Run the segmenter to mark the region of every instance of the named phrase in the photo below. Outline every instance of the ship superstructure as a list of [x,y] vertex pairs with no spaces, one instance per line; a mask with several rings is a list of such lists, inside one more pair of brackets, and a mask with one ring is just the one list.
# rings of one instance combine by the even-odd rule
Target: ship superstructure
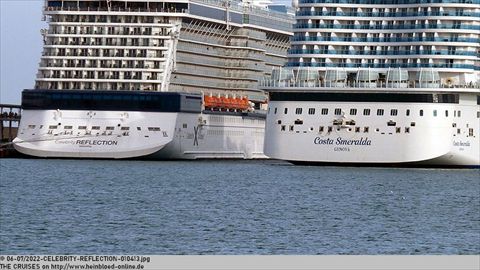
[[295,163],[322,162],[358,164],[382,164],[436,166],[480,166],[480,0],[431,0],[427,1],[379,0],[299,0],[296,6],[296,24],[287,66],[273,72],[271,77],[265,80],[264,86],[270,93],[270,108],[267,120],[265,152],[270,157],[289,160]]
[[[44,14],[50,28],[42,31],[44,46],[34,90],[25,92],[27,109],[23,115],[21,131],[15,143],[17,149],[27,154],[42,156],[123,158],[154,154],[170,143],[169,150],[156,155],[160,158],[185,158],[218,157],[237,158],[266,157],[262,154],[264,117],[261,112],[265,109],[266,95],[258,87],[258,81],[286,62],[286,54],[292,32],[293,14],[273,11],[268,8],[269,1],[197,0],[155,1],[119,0],[90,0],[86,1],[46,0]],[[109,100],[122,97],[122,91],[139,93],[139,99],[132,96],[125,97],[125,102],[136,101],[143,105],[150,98],[171,102],[173,97],[148,94],[156,92],[179,93],[188,99],[197,95],[202,102],[196,110],[185,112],[181,106],[165,113],[176,113],[171,117],[158,122],[160,110],[134,110],[135,106],[125,106],[125,110],[118,104],[110,109],[99,109],[92,105],[97,98]],[[136,138],[125,140],[126,148],[133,139],[143,151],[121,150],[130,154],[116,155],[116,148],[92,149],[65,147],[67,139],[76,142],[78,136],[115,136]],[[170,139],[155,142],[149,134],[143,134],[150,129]],[[50,104],[56,92],[62,103],[42,108],[41,101]],[[192,145],[192,150],[172,147],[179,139],[178,145]],[[35,93],[39,93],[37,102],[30,102]],[[219,102],[204,103],[207,99]],[[187,112],[188,117],[180,122]]]

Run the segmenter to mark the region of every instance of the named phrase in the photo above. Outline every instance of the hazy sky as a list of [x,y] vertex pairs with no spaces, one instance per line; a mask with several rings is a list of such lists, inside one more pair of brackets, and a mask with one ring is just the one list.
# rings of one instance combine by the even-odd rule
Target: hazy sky
[[[20,104],[21,100],[21,91],[24,89],[33,88],[42,49],[42,38],[40,34],[40,29],[47,27],[46,23],[42,21],[42,14],[43,0],[0,0],[0,103],[15,104]],[[276,0],[275,3],[290,3],[290,0]]]
[[42,38],[40,34],[40,29],[47,26],[42,20],[42,12],[43,0],[0,0],[0,103],[16,104],[20,104],[21,98],[21,91],[26,88],[33,88],[34,82],[42,49]]

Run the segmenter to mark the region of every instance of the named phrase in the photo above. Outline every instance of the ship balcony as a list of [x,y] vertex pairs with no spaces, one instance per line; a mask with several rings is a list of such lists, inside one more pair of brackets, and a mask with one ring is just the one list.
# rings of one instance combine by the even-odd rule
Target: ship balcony
[[[420,17],[436,17],[440,16],[457,17],[472,17],[476,19],[480,16],[480,12],[470,11],[464,11],[463,9],[456,11],[441,11],[435,12],[431,11],[405,12],[348,12],[334,11],[330,12],[326,11],[309,11],[311,10],[300,11],[296,13],[297,18],[298,17],[308,16],[306,17],[321,16],[323,17],[328,16],[335,16],[358,17],[374,17],[387,18]],[[442,19],[440,18],[434,18],[437,19]]]
[[313,67],[328,68],[332,67],[349,68],[376,68],[380,69],[397,68],[417,69],[422,68],[450,69],[459,69],[454,72],[461,72],[461,68],[466,72],[470,72],[474,70],[480,70],[480,66],[478,66],[471,64],[453,64],[431,63],[327,63],[317,62],[313,63],[301,62],[291,62],[287,63],[287,67]]
[[453,50],[397,50],[399,51],[391,50],[377,50],[373,51],[369,50],[320,50],[298,49],[288,50],[289,55],[302,54],[328,54],[337,55],[341,54],[346,55],[357,55],[392,56],[407,56],[411,55],[415,56],[428,55],[433,55],[456,56],[467,56],[480,57],[480,53],[475,51]]
[[[168,40],[172,38],[170,36],[162,35],[158,35],[150,34],[152,35],[136,34],[131,35],[129,34],[125,34],[120,32],[110,33],[100,33],[84,34],[72,32],[66,32],[68,31],[62,32],[58,31],[57,33],[49,33],[45,36],[52,39],[55,38],[83,38],[110,38],[117,39],[126,38],[130,39],[135,38],[140,39],[147,38],[153,40]],[[117,41],[119,45],[121,41]]]
[[364,92],[369,91],[377,92],[378,91],[407,92],[427,91],[436,92],[450,92],[454,91],[459,92],[467,92],[480,94],[480,83],[474,83],[462,85],[438,84],[430,82],[431,83],[420,83],[416,81],[396,82],[376,82],[368,83],[355,81],[351,82],[346,82],[324,81],[318,79],[308,80],[273,80],[267,79],[260,82],[260,89],[274,91],[278,91],[292,89],[297,89],[300,91],[330,90],[341,91],[339,90],[358,91]]
[[456,24],[417,24],[413,25],[409,24],[399,25],[374,25],[366,24],[368,25],[354,24],[325,24],[303,23],[297,23],[294,27],[294,32],[303,29],[345,29],[368,30],[403,30],[422,29],[420,30],[433,29],[460,30],[480,30],[480,25],[476,25]]
[[161,84],[163,80],[161,79],[156,80],[152,79],[142,78],[134,78],[133,76],[130,78],[119,78],[113,79],[105,77],[105,79],[87,77],[85,78],[61,78],[63,77],[57,78],[43,78],[41,77],[36,79],[37,82],[59,82],[82,83],[95,82],[100,83],[98,82],[105,83],[152,83]]
[[[363,43],[367,42],[380,43],[400,43],[427,42],[437,42],[446,43],[444,42],[451,43],[473,43],[477,45],[480,44],[480,38],[465,38],[459,37],[455,38],[451,37],[423,37],[401,38],[392,37],[386,38],[369,38],[339,37],[329,37],[311,36],[307,36],[303,35],[301,36],[297,36],[292,39],[292,43],[310,41],[331,42],[359,42]],[[461,46],[466,46],[462,44]]]
[[156,14],[161,13],[188,13],[188,3],[180,3],[170,4],[164,8],[160,3],[149,3],[148,1],[142,4],[136,5],[135,1],[128,3],[123,4],[115,5],[109,8],[105,2],[105,5],[95,6],[82,6],[84,1],[72,1],[70,5],[57,6],[50,2],[48,6],[45,7],[44,12],[46,15],[60,13],[58,12],[79,13],[79,12],[84,13],[92,14],[92,12],[101,13],[105,13],[109,14],[114,13],[127,13],[130,15],[133,13],[152,13]]
[[457,4],[476,5],[480,4],[480,0],[429,0],[427,4],[424,0],[382,0],[380,5],[378,0],[303,0],[299,6],[312,6],[309,4],[351,4],[362,5],[366,4],[371,5],[378,5],[382,6],[387,5],[402,5],[425,4],[429,5],[434,4]]

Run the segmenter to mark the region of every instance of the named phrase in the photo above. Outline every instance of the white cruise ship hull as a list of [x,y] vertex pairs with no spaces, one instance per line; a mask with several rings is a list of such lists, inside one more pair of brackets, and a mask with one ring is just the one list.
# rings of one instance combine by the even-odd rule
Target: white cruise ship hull
[[66,111],[46,110],[42,111],[26,110],[23,114],[18,136],[14,141],[14,147],[21,153],[32,156],[54,158],[98,158],[113,159],[136,158],[164,159],[236,158],[240,159],[267,158],[263,153],[264,119],[239,115],[184,113],[146,112],[94,111],[70,110]]
[[[476,167],[480,166],[480,120],[478,116],[479,107],[474,100],[470,101],[466,100],[461,104],[423,104],[387,103],[309,102],[271,101],[266,127],[265,154],[272,158],[286,160],[295,163],[329,163],[363,165],[362,164],[410,166],[431,166]],[[341,119],[340,115],[332,115],[339,109],[347,120],[353,120],[354,124],[346,122],[334,124],[335,119]],[[295,114],[296,108],[303,108],[303,114],[299,115]],[[310,108],[314,108],[317,113],[311,115],[307,113]],[[319,115],[322,109],[328,109],[328,115]],[[370,109],[371,115],[363,115],[363,109]],[[356,115],[348,115],[352,108],[357,110]],[[378,108],[384,110],[384,115],[377,115]],[[397,115],[391,116],[391,109],[397,110]],[[291,114],[283,114],[286,107]],[[418,115],[422,109],[423,116]],[[409,116],[405,115],[409,109]]]

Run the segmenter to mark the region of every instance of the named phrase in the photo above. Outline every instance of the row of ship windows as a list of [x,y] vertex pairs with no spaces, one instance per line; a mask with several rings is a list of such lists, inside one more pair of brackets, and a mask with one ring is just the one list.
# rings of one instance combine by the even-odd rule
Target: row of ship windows
[[[346,113],[340,108],[334,108],[334,115],[343,115]],[[398,116],[398,109],[390,109],[390,116]],[[453,117],[461,117],[461,110],[453,110]],[[308,115],[315,115],[317,109],[313,108],[308,108]],[[329,109],[327,108],[321,108],[321,115],[329,115]],[[295,108],[295,115],[301,115],[303,112],[303,108]],[[367,116],[371,115],[371,109],[363,109],[363,115]],[[357,115],[358,110],[355,108],[351,108],[349,114],[352,115]],[[381,116],[385,114],[385,109],[377,109],[377,115]],[[411,110],[406,108],[405,113],[406,117],[411,115]],[[433,110],[433,116],[435,117],[439,116],[438,110]],[[418,111],[419,116],[424,116],[424,110],[422,109]],[[449,110],[444,110],[445,117],[449,117]],[[278,114],[278,108],[274,108],[274,114]],[[284,114],[288,114],[288,108],[284,108]],[[480,118],[480,110],[477,114],[477,118]]]
[[[346,130],[350,132],[355,131],[355,133],[369,133],[370,129],[370,127],[363,127],[363,129],[360,127],[357,127],[353,128],[349,128]],[[328,133],[332,132],[335,129],[340,132],[341,128],[336,128],[332,126],[326,126],[328,127],[320,126],[318,130],[319,133],[327,132]],[[404,127],[404,133],[410,133],[410,129],[415,126],[414,122],[412,122],[411,127]],[[468,137],[473,137],[474,135],[474,129],[469,127],[468,132]],[[402,129],[401,127],[395,127],[395,132],[397,133],[401,133]],[[461,133],[461,129],[457,127],[455,136],[456,135],[460,135]],[[289,131],[293,132],[295,128],[293,124],[289,126]],[[286,125],[281,125],[280,131],[286,131]],[[374,132],[380,132],[380,128],[376,128]],[[310,131],[312,131],[315,129],[311,126]],[[300,133],[300,131],[296,131],[296,133]],[[388,132],[389,134],[393,134],[392,132]],[[457,125],[453,125],[454,128]],[[305,134],[308,131],[304,131]],[[386,132],[382,132],[383,135]]]
[[[332,132],[335,129],[340,132],[341,128],[336,128],[332,126],[320,126],[318,130],[319,133],[327,132],[328,133]],[[363,127],[363,129],[360,127],[356,127],[354,128],[348,128],[347,131],[353,131],[353,130],[357,133],[361,133],[361,132],[365,133],[369,133],[370,131],[370,127]],[[410,133],[410,127],[405,127],[404,130],[405,133]],[[286,125],[281,125],[281,131],[286,131]],[[396,127],[396,133],[401,133],[401,127]],[[294,125],[290,125],[289,127],[289,131],[294,131]],[[380,132],[380,131],[379,127],[375,129],[376,132]],[[311,126],[310,131],[312,131],[315,129]],[[299,133],[299,130],[295,132]]]
[[[160,131],[162,130],[158,127],[147,127],[148,131]],[[107,131],[111,131],[115,130],[115,126],[108,126],[104,129]],[[54,129],[58,129],[60,125],[51,125],[47,128],[52,130]],[[120,127],[121,132],[122,131],[129,131],[131,127],[124,127]],[[99,130],[102,128],[99,126],[93,126],[92,125],[91,130]],[[63,128],[66,130],[72,130],[74,126],[64,126]],[[78,130],[87,130],[87,126],[78,126]],[[35,129],[37,125],[28,125],[29,130],[30,129]],[[142,130],[141,127],[137,127],[137,130],[140,131]],[[40,124],[39,129],[41,129],[45,126],[41,125]]]

